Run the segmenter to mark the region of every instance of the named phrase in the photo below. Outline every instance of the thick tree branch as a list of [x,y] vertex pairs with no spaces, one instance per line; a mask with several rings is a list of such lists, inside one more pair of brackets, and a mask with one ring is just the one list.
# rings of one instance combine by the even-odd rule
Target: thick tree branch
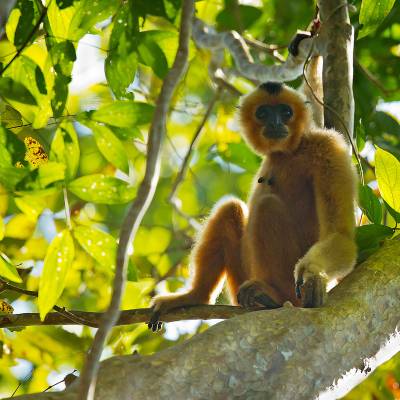
[[[213,398],[260,399],[278,400],[282,399],[309,400],[316,397],[337,381],[336,393],[332,392],[320,398],[329,399],[341,397],[359,382],[342,379],[343,375],[355,367],[359,370],[359,381],[378,365],[399,350],[400,344],[399,324],[400,302],[400,240],[391,240],[347,277],[330,293],[326,306],[319,309],[305,309],[292,307],[248,313],[221,323],[183,343],[150,356],[127,356],[113,357],[101,364],[96,392],[96,400],[135,398],[143,400],[156,398],[193,399]],[[16,397],[21,400],[75,400],[77,387],[73,385],[64,392],[27,395]],[[392,348],[385,356],[374,358],[383,346],[392,338]]]
[[[304,64],[309,55],[312,46],[315,38],[306,39],[302,40],[299,46],[299,53],[297,56],[289,55],[287,59],[283,64],[268,66],[254,63],[244,39],[235,31],[217,33],[213,28],[207,25],[199,19],[195,18],[193,24],[193,38],[199,47],[211,49],[213,51],[223,51],[226,47],[230,52],[234,59],[239,72],[244,76],[250,79],[262,82],[267,81],[290,81],[302,75]],[[314,42],[314,48],[316,47]]]
[[194,9],[193,0],[184,0],[182,7],[179,44],[174,62],[163,83],[157,102],[149,134],[145,175],[143,180],[139,187],[137,196],[130,208],[121,228],[117,256],[115,275],[111,300],[109,307],[104,315],[100,326],[95,336],[92,347],[87,356],[86,362],[80,380],[79,400],[93,399],[99,360],[106,339],[110,331],[119,317],[119,311],[122,295],[125,285],[126,276],[128,247],[132,244],[141,221],[153,198],[159,177],[161,143],[165,135],[167,113],[172,95],[186,67],[187,63],[191,30],[191,25]]

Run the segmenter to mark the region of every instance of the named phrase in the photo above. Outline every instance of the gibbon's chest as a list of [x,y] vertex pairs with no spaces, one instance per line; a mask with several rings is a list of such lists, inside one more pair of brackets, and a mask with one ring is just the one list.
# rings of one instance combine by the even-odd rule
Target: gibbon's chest
[[291,157],[287,156],[276,157],[265,160],[258,174],[254,190],[253,195],[264,194],[274,194],[280,198],[286,206],[295,219],[299,214],[307,214],[308,218],[313,216],[309,214],[316,214],[313,184],[310,171],[309,172],[310,165],[304,162],[304,158],[300,156]]

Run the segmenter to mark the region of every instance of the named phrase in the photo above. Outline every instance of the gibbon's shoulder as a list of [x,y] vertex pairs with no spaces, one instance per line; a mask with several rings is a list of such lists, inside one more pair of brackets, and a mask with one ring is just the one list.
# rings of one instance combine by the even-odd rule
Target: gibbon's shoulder
[[342,135],[338,132],[332,129],[314,128],[303,136],[300,148],[301,151],[309,156],[311,160],[325,159],[341,155],[341,156],[350,157],[348,145]]

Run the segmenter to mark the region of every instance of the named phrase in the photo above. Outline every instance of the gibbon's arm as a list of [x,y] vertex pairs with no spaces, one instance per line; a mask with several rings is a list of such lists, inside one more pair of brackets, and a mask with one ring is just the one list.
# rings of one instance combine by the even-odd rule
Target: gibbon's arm
[[354,242],[354,231],[355,225],[354,204],[356,189],[356,177],[346,145],[344,141],[336,131],[321,130],[315,133],[314,139],[309,147],[313,181],[319,225],[319,239],[297,263],[294,270],[297,297],[303,297],[303,305],[307,307],[317,307],[323,304],[326,292],[326,283],[330,280],[343,277],[351,271],[356,261],[356,246]]

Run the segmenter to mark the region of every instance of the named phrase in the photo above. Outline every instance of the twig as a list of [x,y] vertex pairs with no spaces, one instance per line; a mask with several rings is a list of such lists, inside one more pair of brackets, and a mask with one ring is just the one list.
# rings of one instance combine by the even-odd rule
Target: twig
[[36,23],[32,30],[24,42],[13,57],[4,67],[0,72],[1,77],[4,73],[10,66],[14,61],[22,52],[26,47],[32,39],[38,29],[43,21],[47,13],[47,9],[48,8],[44,7],[41,14],[39,19]]
[[[104,313],[95,312],[73,311],[69,312],[75,316],[75,321],[71,320],[63,314],[53,312],[46,315],[45,319],[41,321],[39,313],[30,313],[12,314],[0,316],[0,328],[12,328],[32,326],[76,325],[87,325],[93,327],[98,327],[102,320]],[[221,305],[200,305],[196,306],[189,306],[173,310],[162,316],[162,322],[170,322],[184,320],[228,319],[248,312],[261,310],[262,308],[245,309],[239,306]],[[152,313],[151,308],[142,308],[140,309],[122,310],[115,325],[116,326],[128,325],[138,323],[147,323]],[[78,322],[79,319],[88,322],[88,324]]]
[[81,374],[79,391],[77,400],[93,400],[100,357],[106,339],[110,331],[118,319],[120,312],[120,304],[125,285],[127,264],[127,251],[129,246],[133,241],[141,221],[153,198],[159,177],[161,144],[166,132],[166,118],[171,98],[176,87],[186,67],[189,49],[189,41],[194,8],[194,0],[184,0],[182,7],[181,22],[178,48],[174,62],[163,83],[156,107],[149,133],[145,176],[139,187],[137,196],[130,208],[121,228],[119,246],[118,244],[115,275],[110,305],[104,314],[99,328],[96,334],[90,351],[87,356],[84,368]]
[[212,49],[215,52],[223,51],[226,47],[230,51],[235,61],[238,71],[247,78],[259,81],[287,81],[295,79],[301,75],[303,66],[313,42],[315,38],[304,39],[299,46],[299,52],[297,56],[290,54],[283,64],[268,66],[254,63],[244,39],[235,31],[217,33],[214,29],[203,22],[202,20],[195,18],[193,24],[193,38],[199,47]]
[[[94,326],[88,321],[75,315],[74,313],[67,310],[54,304],[53,309],[63,316],[71,323],[85,325],[95,327],[98,325]],[[38,292],[29,290],[15,286],[1,279],[0,280],[0,292],[7,290],[26,295],[38,298]]]

